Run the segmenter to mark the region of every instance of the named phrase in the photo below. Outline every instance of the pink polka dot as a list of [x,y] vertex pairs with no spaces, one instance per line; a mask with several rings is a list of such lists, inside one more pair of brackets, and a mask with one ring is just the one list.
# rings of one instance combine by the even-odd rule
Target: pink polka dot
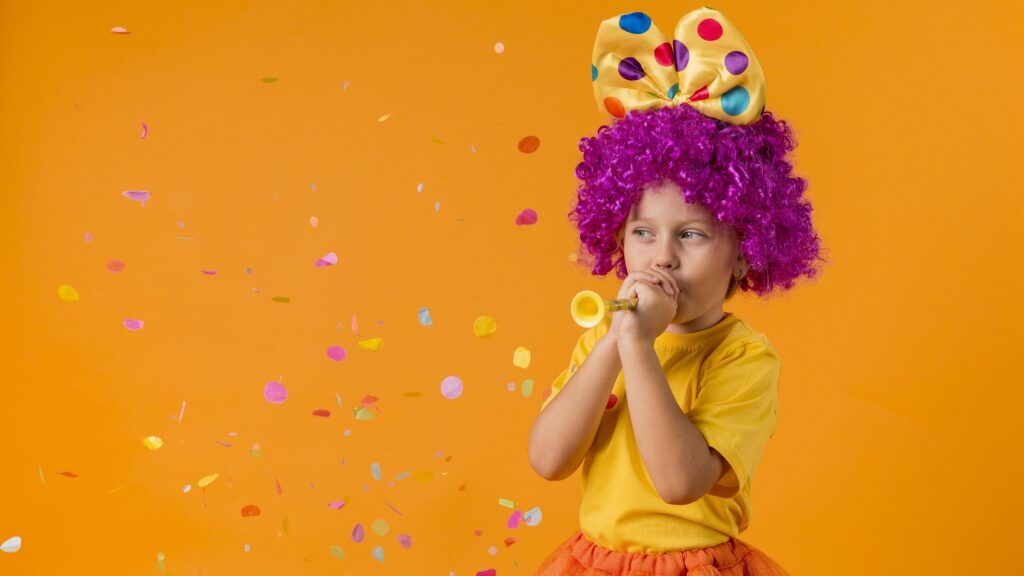
[[674,61],[674,57],[671,44],[664,42],[655,49],[654,54],[656,60],[660,65],[667,66],[673,65]]
[[720,23],[713,19],[709,18],[701,21],[698,25],[698,35],[703,39],[707,41],[714,41],[722,37],[723,29]]

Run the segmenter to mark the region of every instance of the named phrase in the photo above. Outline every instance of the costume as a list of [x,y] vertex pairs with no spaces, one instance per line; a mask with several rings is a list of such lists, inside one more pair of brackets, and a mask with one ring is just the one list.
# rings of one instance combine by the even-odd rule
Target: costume
[[[778,419],[778,385],[782,362],[770,341],[729,312],[718,324],[694,333],[662,333],[653,346],[676,402],[709,444],[729,462],[730,469],[707,495],[688,505],[668,504],[658,495],[640,457],[630,419],[622,372],[618,375],[596,435],[583,464],[580,528],[544,560],[534,576],[566,576],[578,574],[676,576],[685,574],[783,576],[786,571],[763,552],[737,538],[751,521],[751,482]],[[601,110],[621,118],[630,110],[687,104],[710,117],[736,124],[754,123],[764,111],[764,78],[758,61],[734,26],[718,11],[704,7],[682,16],[670,44],[644,13],[626,14],[605,20],[599,28],[592,65],[595,98]],[[541,409],[546,408],[608,330],[612,319],[607,317],[578,338],[569,366],[557,376]]]

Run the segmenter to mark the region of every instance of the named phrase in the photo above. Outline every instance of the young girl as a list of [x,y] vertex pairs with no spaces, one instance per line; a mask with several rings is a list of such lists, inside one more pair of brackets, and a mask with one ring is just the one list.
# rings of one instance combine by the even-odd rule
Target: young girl
[[581,183],[573,213],[591,272],[602,277],[613,268],[623,282],[616,298],[638,298],[636,309],[619,311],[579,336],[568,367],[556,378],[530,433],[530,465],[544,478],[561,481],[583,464],[580,528],[543,561],[535,576],[786,575],[785,570],[767,555],[739,538],[752,516],[751,483],[768,440],[773,436],[778,417],[779,356],[770,341],[722,306],[738,289],[764,296],[776,288],[788,291],[800,276],[814,277],[821,243],[811,223],[811,206],[802,196],[807,181],[792,175],[786,156],[797,144],[787,123],[764,111],[764,76],[756,57],[732,23],[718,11],[704,7],[682,16],[670,43],[643,13],[624,14],[602,22],[596,39],[592,76],[598,107],[617,118],[580,143],[583,159],[576,171]]

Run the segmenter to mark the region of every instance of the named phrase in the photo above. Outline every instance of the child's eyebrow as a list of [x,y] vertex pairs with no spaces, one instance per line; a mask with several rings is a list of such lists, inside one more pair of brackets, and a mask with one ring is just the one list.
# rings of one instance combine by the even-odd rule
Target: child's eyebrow
[[[686,225],[695,223],[702,224],[711,224],[708,220],[701,218],[691,218],[693,219],[684,220],[677,222],[677,225]],[[641,218],[637,218],[630,221],[631,223],[644,222],[649,222],[651,219],[642,217]]]

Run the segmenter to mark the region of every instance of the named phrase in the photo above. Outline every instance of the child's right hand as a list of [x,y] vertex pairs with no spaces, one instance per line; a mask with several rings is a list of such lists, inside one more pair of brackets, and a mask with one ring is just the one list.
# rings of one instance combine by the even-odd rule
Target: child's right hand
[[[618,292],[616,299],[620,299],[639,298],[635,286],[638,279],[653,284],[658,284],[664,289],[666,293],[672,295],[675,288],[668,283],[663,276],[650,270],[640,270],[628,274]],[[628,310],[621,310],[612,313],[612,323],[607,334],[617,339],[619,334],[619,326],[625,314],[634,313],[634,311]]]

